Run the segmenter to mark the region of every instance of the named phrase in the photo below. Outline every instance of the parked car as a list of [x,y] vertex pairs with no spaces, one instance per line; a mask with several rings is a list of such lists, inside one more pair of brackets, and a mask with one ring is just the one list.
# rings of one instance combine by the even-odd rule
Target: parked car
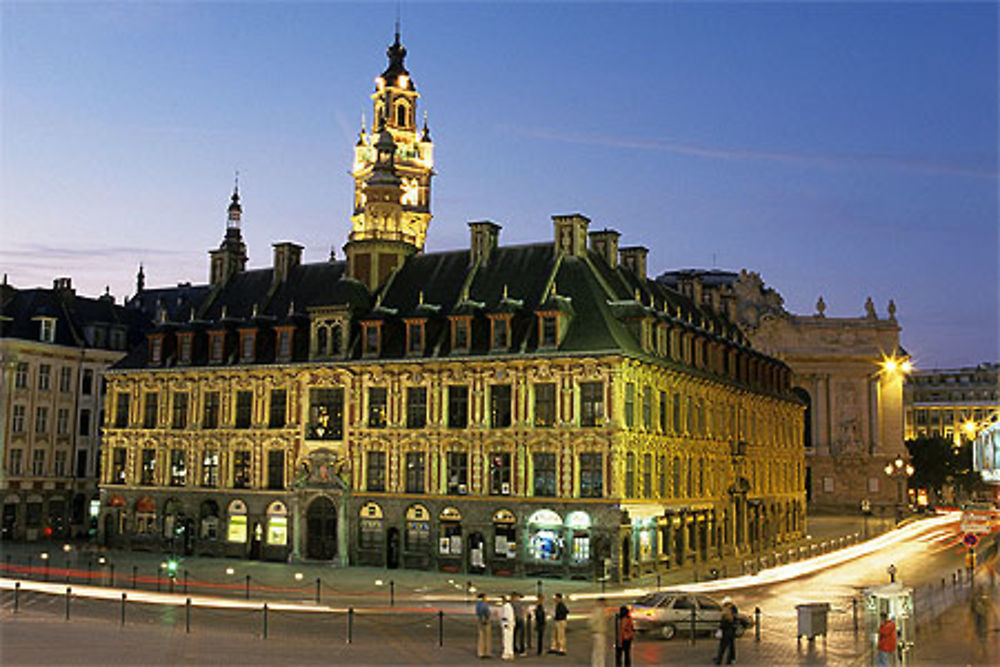
[[[691,634],[692,608],[694,612],[694,628],[696,633],[711,633],[719,628],[722,606],[717,600],[705,595],[666,591],[649,594],[639,599],[630,606],[635,627],[638,632],[654,634],[664,639],[672,639],[678,632]],[[742,636],[753,624],[752,618],[745,614],[737,613],[736,636]]]

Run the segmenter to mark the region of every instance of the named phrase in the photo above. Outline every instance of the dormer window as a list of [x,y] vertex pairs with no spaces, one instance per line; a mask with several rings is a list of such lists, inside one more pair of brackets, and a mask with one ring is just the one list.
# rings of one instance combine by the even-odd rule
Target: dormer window
[[124,350],[126,347],[126,338],[125,331],[114,326],[110,331],[110,347],[115,350]]
[[334,317],[332,318],[315,319],[312,324],[313,337],[312,354],[313,358],[336,357],[342,357],[344,352],[347,323],[343,317]]
[[150,364],[158,365],[162,363],[163,349],[163,335],[151,335],[149,339],[150,349]]
[[491,349],[496,351],[509,349],[510,345],[510,320],[509,316],[499,316],[495,317],[491,317]]
[[39,332],[39,340],[43,342],[53,343],[55,338],[56,319],[52,318],[44,317],[39,319],[38,317],[40,326]]
[[291,360],[292,354],[292,342],[294,329],[291,327],[281,327],[276,330],[277,346],[277,361],[282,362],[287,362]]
[[425,322],[422,320],[408,320],[406,323],[406,346],[407,354],[412,355],[417,355],[422,354],[424,347],[424,342]]
[[240,361],[246,363],[251,362],[255,360],[255,355],[256,329],[240,330]]
[[192,360],[193,342],[194,334],[189,332],[178,333],[178,362],[183,365],[190,364]]
[[381,322],[367,322],[363,324],[363,354],[366,356],[378,356],[380,352],[380,336]]
[[553,313],[539,314],[539,343],[541,347],[551,348],[558,346],[558,317]]
[[210,363],[217,364],[222,363],[224,354],[225,332],[223,331],[214,331],[209,332],[210,342]]
[[470,347],[471,334],[470,330],[471,318],[467,317],[457,317],[452,320],[452,351],[461,352],[468,352]]

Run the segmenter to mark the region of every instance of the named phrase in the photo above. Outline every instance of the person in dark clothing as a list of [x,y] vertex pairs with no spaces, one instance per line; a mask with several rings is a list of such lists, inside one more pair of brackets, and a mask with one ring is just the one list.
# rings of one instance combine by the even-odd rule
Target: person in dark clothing
[[537,603],[534,609],[534,618],[537,641],[537,654],[540,655],[543,653],[545,628],[546,624],[546,614],[544,604],[544,595],[539,594]]
[[522,597],[517,593],[512,593],[512,605],[514,609],[514,651],[516,655],[526,655],[526,650],[525,646],[526,642],[525,626],[526,612],[525,605]]
[[566,655],[566,628],[569,611],[561,593],[555,593],[555,599],[556,603],[553,616],[554,628],[551,634],[551,643],[549,652],[559,655]]
[[735,643],[737,618],[736,615],[736,607],[730,602],[724,602],[720,618],[720,634],[719,645],[717,655],[713,662],[716,664],[722,664],[723,658],[729,654],[725,664],[732,664],[736,659]]
[[615,645],[616,667],[631,667],[631,645],[635,635],[634,625],[628,607],[621,605],[616,621],[616,638]]

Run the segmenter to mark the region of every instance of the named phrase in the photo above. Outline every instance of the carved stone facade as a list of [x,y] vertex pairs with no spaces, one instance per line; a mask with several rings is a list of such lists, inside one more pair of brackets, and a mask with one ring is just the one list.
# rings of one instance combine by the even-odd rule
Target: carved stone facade
[[[907,457],[903,434],[903,384],[905,376],[895,304],[890,300],[885,317],[879,317],[870,297],[864,303],[864,314],[858,317],[827,317],[825,301],[820,297],[813,315],[798,315],[786,312],[781,295],[765,285],[759,274],[743,270],[739,274],[721,271],[671,271],[658,278],[694,299],[727,312],[753,342],[754,347],[783,360],[793,369],[795,390],[807,404],[806,457],[807,466],[806,491],[812,510],[857,510],[866,499],[876,512],[907,502],[905,479],[887,476],[884,470],[888,462]],[[892,358],[900,362],[894,365],[885,363]]]

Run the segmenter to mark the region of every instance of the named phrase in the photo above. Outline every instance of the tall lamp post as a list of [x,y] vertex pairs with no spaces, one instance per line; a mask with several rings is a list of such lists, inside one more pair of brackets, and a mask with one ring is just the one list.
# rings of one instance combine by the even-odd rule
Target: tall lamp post
[[902,519],[902,510],[904,499],[904,487],[905,481],[914,474],[914,467],[910,464],[904,461],[902,457],[897,457],[896,459],[885,466],[884,471],[887,476],[896,480],[897,491],[896,504],[896,524]]

